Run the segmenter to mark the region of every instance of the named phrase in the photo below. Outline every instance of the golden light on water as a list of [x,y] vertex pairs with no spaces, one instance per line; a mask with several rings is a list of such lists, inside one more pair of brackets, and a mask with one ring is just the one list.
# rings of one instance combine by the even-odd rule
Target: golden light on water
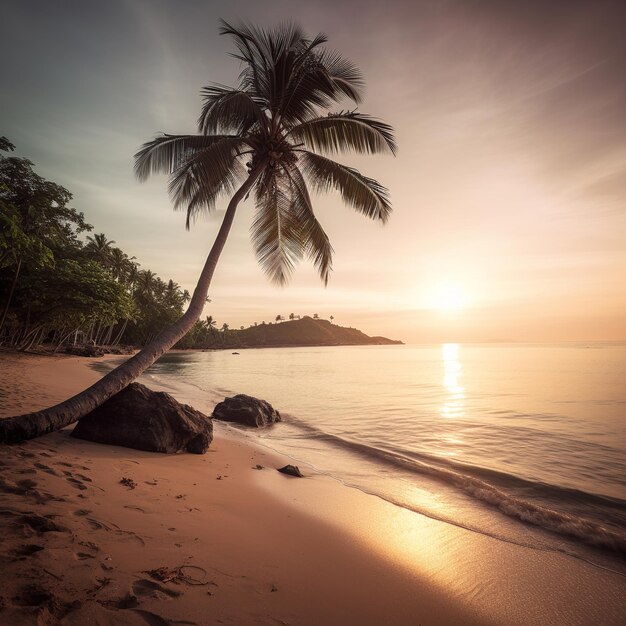
[[458,418],[464,416],[464,409],[465,389],[460,383],[462,368],[461,362],[459,356],[460,349],[459,344],[447,343],[449,344],[442,344],[442,357],[444,374],[443,379],[443,385],[445,388],[446,398],[440,412],[442,417],[450,419]]

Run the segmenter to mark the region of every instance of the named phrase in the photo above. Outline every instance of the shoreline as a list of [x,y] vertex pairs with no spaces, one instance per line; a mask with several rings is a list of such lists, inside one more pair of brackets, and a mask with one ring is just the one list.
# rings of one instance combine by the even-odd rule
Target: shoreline
[[[215,438],[206,455],[163,455],[70,439],[67,429],[3,450],[0,496],[3,576],[9,582],[0,593],[0,623],[37,623],[80,623],[98,619],[131,624],[160,623],[184,619],[195,623],[388,624],[618,624],[626,608],[624,579],[552,552],[548,554],[513,546],[423,517],[309,471],[305,480],[294,480],[273,470],[292,460],[254,443],[233,429],[215,421]],[[2,416],[43,408],[87,386],[101,376],[90,365],[119,357],[31,356],[0,352],[0,395]],[[162,582],[150,577],[146,571],[185,564],[196,566],[182,570],[204,584]],[[29,515],[47,519],[68,531],[40,532],[25,520]],[[209,414],[211,407],[201,406],[201,399],[180,399]],[[118,482],[126,476],[137,484],[130,490]],[[82,606],[67,610],[67,605],[77,599]],[[26,556],[27,545],[42,547]],[[24,603],[43,599],[38,608]]]

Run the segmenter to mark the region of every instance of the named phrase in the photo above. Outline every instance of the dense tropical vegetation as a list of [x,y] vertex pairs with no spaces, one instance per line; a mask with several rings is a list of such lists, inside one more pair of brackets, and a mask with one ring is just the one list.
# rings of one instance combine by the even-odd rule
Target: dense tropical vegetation
[[[0,153],[0,305],[2,312],[0,320],[0,345],[25,350],[45,342],[57,349],[68,345],[89,344],[116,346],[120,344],[142,346],[181,316],[190,295],[172,280],[165,282],[149,270],[142,270],[134,257],[130,257],[103,234],[84,235],[92,230],[82,214],[69,206],[72,196],[68,190],[36,174],[29,159],[6,155],[15,148],[6,138],[0,138],[0,147],[6,154]],[[198,327],[179,347],[191,347],[203,339],[203,325],[198,323]]]
[[297,26],[286,24],[265,31],[248,24],[236,27],[222,21],[221,33],[231,37],[237,50],[234,56],[242,63],[238,86],[232,88],[214,84],[202,89],[203,104],[196,135],[163,135],[145,144],[136,155],[135,170],[140,181],[159,173],[167,174],[175,208],[186,209],[188,226],[202,211],[212,211],[221,197],[230,197],[225,215],[185,313],[135,355],[88,389],[51,409],[0,421],[0,440],[17,441],[56,429],[75,421],[124,388],[195,327],[203,311],[212,278],[240,202],[251,196],[257,208],[250,230],[257,259],[272,281],[284,284],[300,258],[310,258],[326,284],[332,268],[332,246],[315,214],[308,188],[321,192],[336,190],[344,202],[368,218],[384,223],[392,212],[388,192],[380,183],[331,158],[342,152],[395,154],[396,146],[392,128],[380,120],[353,110],[335,112],[330,108],[347,100],[359,105],[365,81],[358,67],[324,46],[328,38],[322,34],[309,39]]

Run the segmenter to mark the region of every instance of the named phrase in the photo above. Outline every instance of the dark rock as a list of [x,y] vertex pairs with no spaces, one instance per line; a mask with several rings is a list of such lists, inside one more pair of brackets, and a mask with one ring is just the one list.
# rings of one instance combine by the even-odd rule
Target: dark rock
[[71,435],[75,437],[111,445],[118,445],[142,450],[169,453],[184,451],[199,454],[205,453],[213,437],[213,428],[211,419],[188,405],[181,404],[168,394],[163,392],[155,392],[138,383],[132,383],[127,387],[80,420]]
[[247,426],[258,427],[266,426],[276,422],[281,421],[280,413],[273,408],[268,402],[243,394],[239,394],[235,396],[227,398],[215,407],[212,417],[223,421],[234,422]]
[[298,467],[298,466],[291,465],[287,465],[277,470],[278,471],[285,474],[296,477],[303,477],[303,475],[300,471]]

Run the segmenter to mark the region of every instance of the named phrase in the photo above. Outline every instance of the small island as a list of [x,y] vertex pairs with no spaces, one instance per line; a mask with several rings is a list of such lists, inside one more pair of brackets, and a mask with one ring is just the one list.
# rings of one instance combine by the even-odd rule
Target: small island
[[340,346],[363,345],[402,345],[403,341],[390,339],[380,336],[369,336],[357,329],[336,325],[327,320],[306,316],[299,319],[293,319],[272,323],[263,323],[237,330],[225,329],[214,333],[214,343],[211,347],[216,349],[278,347]]

